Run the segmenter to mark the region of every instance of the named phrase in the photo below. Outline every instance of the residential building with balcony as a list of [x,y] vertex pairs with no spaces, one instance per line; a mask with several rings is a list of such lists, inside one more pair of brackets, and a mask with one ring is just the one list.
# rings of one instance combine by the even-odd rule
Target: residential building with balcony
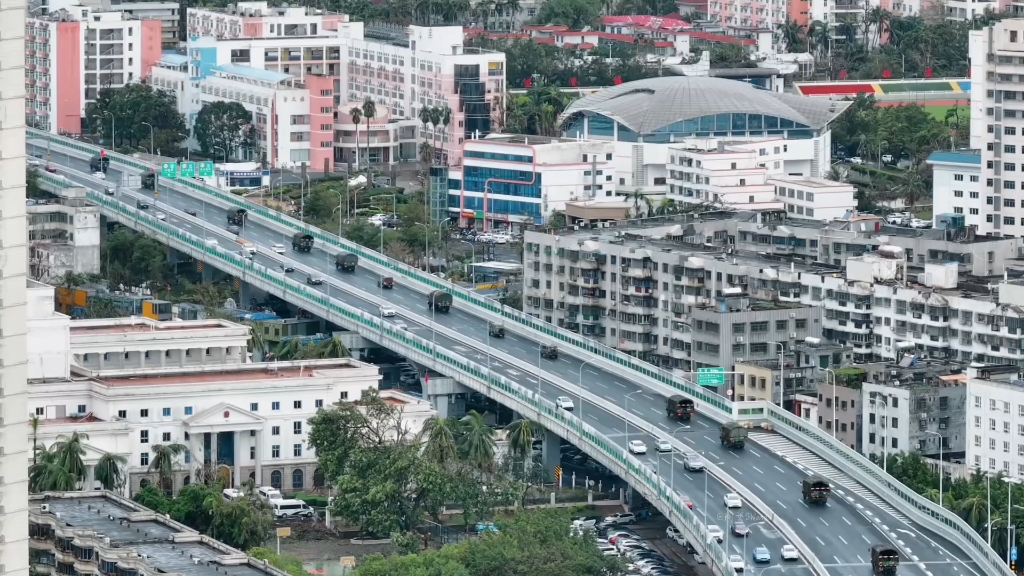
[[169,50],[178,49],[180,41],[179,28],[180,17],[179,10],[181,5],[177,2],[123,2],[119,0],[30,0],[29,5],[29,13],[44,16],[63,10],[73,11],[85,7],[94,11],[115,12],[122,12],[132,19],[145,20],[158,20],[161,24],[163,48]]
[[[933,224],[938,226],[939,216],[943,214],[961,214],[966,226],[973,227],[981,234],[991,233],[994,229],[987,217],[987,211],[993,208],[994,196],[981,183],[982,163],[980,151],[976,150],[966,151],[934,151],[927,157],[927,163],[932,167],[933,179]],[[1016,200],[1007,198],[1002,200],[1004,204],[1016,203]]]
[[52,282],[69,272],[80,274],[100,274],[100,213],[97,207],[87,202],[85,189],[80,187],[56,188],[61,195],[26,200],[26,210],[28,221],[29,268],[31,278],[43,282]]
[[[419,160],[418,142],[436,142],[437,161],[457,166],[461,161],[461,146],[466,139],[485,136],[491,132],[492,117],[505,93],[505,54],[464,47],[462,27],[406,27],[350,21],[347,15],[326,13],[306,7],[268,7],[267,2],[241,2],[227,9],[193,9],[188,12],[188,75],[193,82],[204,79],[216,67],[232,64],[288,75],[308,84],[308,76],[328,78],[330,84],[314,92],[325,100],[315,106],[318,113],[331,114],[335,146],[324,148],[332,152],[331,162],[362,168],[353,158],[355,129],[347,115],[351,107],[372,98],[379,115],[370,121],[371,145],[363,159],[371,164],[388,166]],[[452,111],[448,125],[422,127],[417,118],[422,107],[446,107]],[[409,135],[415,126],[417,146],[410,146]],[[279,156],[274,162],[303,162]],[[309,162],[319,170],[321,162],[311,158]],[[365,124],[360,132],[365,137]]]
[[160,20],[141,20],[119,11],[98,11],[84,6],[75,6],[51,12],[47,16],[29,17],[25,23],[26,48],[25,52],[26,124],[54,133],[81,133],[89,119],[82,118],[86,107],[95,100],[99,91],[104,88],[116,88],[148,78],[150,69],[161,57],[162,29]]
[[141,576],[170,573],[186,576],[215,576],[226,571],[239,576],[287,576],[285,572],[170,519],[167,514],[159,514],[126,498],[110,492],[85,490],[78,492],[53,492],[32,495],[26,502],[26,533],[29,541],[23,544],[33,573],[50,576],[78,573],[110,574],[121,573],[126,575]]
[[447,206],[449,215],[463,226],[475,227],[479,224],[486,230],[501,229],[517,232],[530,225],[543,224],[554,211],[565,211],[567,203],[578,201],[614,201],[614,145],[610,143],[540,136],[508,135],[493,134],[485,138],[467,140],[463,146],[463,166],[449,170]]

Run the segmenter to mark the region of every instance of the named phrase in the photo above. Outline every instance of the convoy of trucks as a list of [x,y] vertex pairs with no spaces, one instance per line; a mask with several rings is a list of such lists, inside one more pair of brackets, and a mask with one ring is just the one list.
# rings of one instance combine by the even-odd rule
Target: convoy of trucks
[[347,252],[341,252],[336,254],[335,261],[336,269],[348,272],[354,272],[358,262],[358,257],[354,254]]
[[802,493],[804,502],[816,504],[826,504],[830,493],[830,485],[827,479],[819,475],[815,474],[802,480]]
[[449,310],[452,303],[452,297],[449,293],[439,290],[435,290],[427,296],[428,307],[436,312],[440,312],[447,313]]
[[301,232],[296,232],[292,238],[292,245],[293,251],[302,252],[310,252],[314,244],[314,238],[312,235]]
[[890,545],[884,544],[876,544],[870,548],[872,572],[876,576],[896,576],[899,564],[899,554],[897,550]]
[[668,417],[677,420],[690,420],[695,413],[695,408],[694,401],[679,395],[673,395],[667,399],[667,405],[666,410]]
[[106,156],[97,155],[90,158],[90,169],[94,172],[101,172],[106,173],[109,167],[110,162],[110,158]]
[[720,443],[730,448],[736,448],[740,449],[744,448],[748,433],[748,429],[738,422],[728,422],[721,425],[720,430]]

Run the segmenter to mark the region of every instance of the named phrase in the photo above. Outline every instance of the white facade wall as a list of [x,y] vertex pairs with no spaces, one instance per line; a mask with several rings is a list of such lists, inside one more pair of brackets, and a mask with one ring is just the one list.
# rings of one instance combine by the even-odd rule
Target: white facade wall
[[28,338],[26,343],[28,355],[28,380],[66,380],[70,378],[70,318],[55,311],[55,286],[29,280],[28,285]]
[[805,217],[825,221],[843,217],[857,207],[856,189],[850,184],[818,179],[788,178],[769,178],[768,183],[774,186],[776,199],[782,203],[789,214],[798,217]]
[[1024,388],[1013,375],[1008,375],[1006,379],[985,380],[977,377],[978,369],[970,368],[968,372],[969,378],[967,386],[967,432],[966,465],[984,472],[1000,473],[1018,478],[1024,478]]
[[881,457],[886,453],[893,455],[907,452],[917,447],[910,447],[910,393],[909,389],[864,382],[860,399],[863,410],[861,429],[862,450],[865,455]]
[[933,170],[933,224],[939,214],[951,213],[964,214],[966,226],[976,226],[981,234],[985,230],[991,231],[991,224],[986,222],[987,202],[992,194],[984,190],[981,179],[982,167],[981,163],[969,163],[956,161],[955,156],[947,159],[944,154],[933,154],[928,161]]
[[670,163],[669,172],[669,193],[667,197],[680,203],[716,203],[752,209],[781,208],[782,204],[776,200],[774,187],[768,184],[766,169],[758,165],[755,151],[745,150],[692,151],[669,147]]
[[27,504],[28,500],[27,463],[30,457],[28,434],[27,385],[27,284],[28,260],[25,190],[25,36],[26,8],[24,0],[12,0],[0,4],[0,105],[0,175],[0,257],[0,386],[3,392],[0,396],[0,432],[5,450],[0,456],[0,500],[5,505],[0,513],[0,560],[0,576],[29,576]]
[[30,266],[34,278],[44,282],[50,282],[68,272],[84,274],[98,274],[100,270],[100,217],[99,208],[94,206],[63,204],[38,204],[27,207],[29,226]]

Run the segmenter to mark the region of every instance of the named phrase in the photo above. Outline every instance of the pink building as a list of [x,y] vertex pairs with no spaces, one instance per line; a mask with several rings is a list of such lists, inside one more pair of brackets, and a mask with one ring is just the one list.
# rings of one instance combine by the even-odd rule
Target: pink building
[[26,122],[32,126],[55,133],[81,133],[84,110],[89,103],[95,100],[100,89],[108,87],[116,88],[146,78],[151,68],[161,58],[162,26],[160,20],[138,20],[120,12],[95,11],[87,7],[78,6],[65,10],[59,10],[38,18],[28,18],[25,25],[26,43],[25,63],[26,103]]

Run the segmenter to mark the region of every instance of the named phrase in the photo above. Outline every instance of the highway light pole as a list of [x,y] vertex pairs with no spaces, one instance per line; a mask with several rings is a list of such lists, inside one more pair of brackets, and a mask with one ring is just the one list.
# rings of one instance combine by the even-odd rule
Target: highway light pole
[[624,405],[624,410],[626,413],[623,418],[624,423],[625,427],[625,439],[627,446],[627,451],[629,442],[628,435],[628,402],[630,398],[633,394],[637,394],[642,392],[642,390],[637,390],[631,393],[630,393],[625,396]]
[[109,111],[104,111],[104,115],[109,115],[111,118],[111,141],[110,146],[112,151],[115,147],[115,118],[113,114]]
[[151,144],[149,154],[155,156],[154,137],[154,129],[151,124],[144,122],[139,123],[149,127],[151,134]]
[[1015,527],[1012,523],[1012,490],[1014,485],[1020,483],[1021,481],[1015,478],[1009,477],[1003,477],[1002,480],[1008,483],[1008,496],[1007,519],[1007,524],[1008,528],[1007,535],[1007,544],[1006,561],[1008,566],[1011,561],[1010,555],[1014,540],[1014,531]]
[[939,440],[939,504],[941,508],[943,505],[943,481],[944,471],[942,454],[943,456],[943,448],[942,444],[943,439],[942,435],[938,432],[924,430],[923,433],[937,436]]

